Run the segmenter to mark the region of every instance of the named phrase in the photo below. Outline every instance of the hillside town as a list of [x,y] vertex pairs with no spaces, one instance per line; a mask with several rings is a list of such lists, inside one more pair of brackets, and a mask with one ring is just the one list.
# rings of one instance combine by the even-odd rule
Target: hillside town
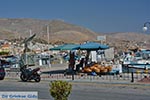
[[[107,39],[108,37],[104,35],[105,36],[97,36],[97,39],[94,39],[97,41],[89,41],[86,43],[91,42],[93,42],[109,46],[109,49],[104,50],[100,51],[97,51],[98,49],[96,50],[95,54],[96,53],[95,58],[90,58],[91,60],[93,62],[103,62],[104,60],[106,61],[118,61],[123,63],[122,60],[122,55],[123,57],[125,53],[132,53],[132,55],[135,55],[136,52],[143,50],[149,50],[149,44],[145,43],[147,42],[142,42],[126,41],[119,42],[119,45],[115,44],[114,44]],[[61,49],[51,50],[51,49],[56,47],[56,48],[62,45],[65,45],[66,43],[56,44],[50,44],[44,43],[46,44],[35,42],[33,40],[26,44],[28,49],[29,50],[25,51],[32,55],[34,55],[34,57],[32,58],[34,61],[34,65],[39,66],[49,66],[49,64],[64,63],[68,63],[69,59],[63,58],[67,55],[69,55],[69,50],[73,50],[71,48],[62,50]],[[18,41],[0,40],[1,43],[0,50],[2,60],[5,57],[10,56],[14,56],[18,58],[16,62],[8,62],[6,61],[8,65],[3,64],[8,67],[15,67],[19,68],[19,62],[20,58],[25,52],[24,53],[25,47],[25,43],[23,43],[23,41]],[[82,53],[86,51],[84,50],[82,51],[80,55],[78,49],[75,50],[77,50],[76,53],[78,57],[78,60],[81,60]],[[74,44],[77,45],[75,44],[81,45],[78,43],[73,43]],[[84,42],[80,44],[83,44],[87,42]],[[72,44],[72,43],[67,43],[68,44]],[[44,58],[39,58],[39,57],[43,57]],[[115,65],[116,62],[114,62]],[[23,40],[25,41],[26,39]],[[91,59],[96,59],[94,60]],[[29,36],[28,38],[30,38]],[[86,56],[85,54],[84,56]],[[123,59],[125,59],[124,57]]]

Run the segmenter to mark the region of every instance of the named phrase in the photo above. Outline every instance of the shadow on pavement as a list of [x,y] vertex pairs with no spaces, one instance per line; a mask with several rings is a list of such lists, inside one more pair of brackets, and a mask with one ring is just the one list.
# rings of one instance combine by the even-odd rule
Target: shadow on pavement
[[40,82],[36,82],[33,80],[27,81],[25,82],[20,80],[17,82],[24,83],[38,83]]
[[47,71],[41,73],[43,74],[64,74],[65,70],[55,70],[51,71]]

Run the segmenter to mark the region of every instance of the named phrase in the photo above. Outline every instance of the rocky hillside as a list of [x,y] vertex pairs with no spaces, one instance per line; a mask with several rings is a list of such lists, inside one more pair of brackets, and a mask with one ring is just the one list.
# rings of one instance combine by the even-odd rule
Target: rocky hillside
[[145,41],[149,41],[150,43],[150,35],[149,34],[139,33],[127,32],[129,33],[115,33],[107,34],[108,40],[109,38],[109,41],[117,39],[117,40],[121,40],[132,41],[138,41],[136,42]]
[[145,48],[149,49],[150,47],[150,36],[149,34],[139,33],[110,33],[112,34],[107,34],[107,43],[112,46],[116,47],[118,49],[124,50],[129,49],[144,48]]
[[71,24],[65,22],[60,20],[47,20],[29,19],[7,19],[1,18],[0,21],[0,39],[7,39],[18,38],[22,38],[30,36],[31,32],[30,30],[32,30],[32,34],[35,33],[37,34],[36,38],[40,38],[45,40],[48,41],[47,26],[49,26],[49,42],[53,42],[51,43],[58,42],[81,42],[89,40],[93,41],[92,40],[96,39],[97,33],[91,31],[91,30],[84,28],[83,27]]

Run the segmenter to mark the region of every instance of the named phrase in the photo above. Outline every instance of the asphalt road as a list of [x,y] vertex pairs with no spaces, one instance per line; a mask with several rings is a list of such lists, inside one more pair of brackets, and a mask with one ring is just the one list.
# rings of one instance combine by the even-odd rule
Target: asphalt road
[[[72,92],[69,97],[69,100],[150,100],[150,85],[144,85],[146,86],[141,85],[129,84],[131,85],[125,84],[111,84],[93,83],[86,83],[74,82],[70,82],[73,84],[73,88]],[[39,99],[40,100],[55,100],[50,96],[49,89],[49,82],[47,81],[41,81],[40,83],[30,82],[23,82],[16,80],[2,80],[4,81],[0,81],[0,92],[5,91],[38,91]]]

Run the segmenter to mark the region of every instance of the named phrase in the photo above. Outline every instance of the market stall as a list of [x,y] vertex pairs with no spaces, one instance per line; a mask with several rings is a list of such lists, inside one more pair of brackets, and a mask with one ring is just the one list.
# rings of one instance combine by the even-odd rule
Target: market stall
[[[112,67],[110,63],[107,63],[107,64],[103,62],[100,63],[89,61],[89,57],[91,53],[91,52],[100,50],[104,50],[109,48],[109,46],[107,45],[102,44],[93,42],[87,42],[89,43],[79,44],[81,45],[75,44],[66,44],[56,47],[49,49],[52,50],[70,50],[69,56],[70,56],[69,60],[68,69],[75,70],[77,72],[81,72],[90,73],[94,72],[97,73],[101,73],[110,72],[112,69]],[[81,58],[80,61],[80,63],[76,65],[75,64],[75,55],[74,50],[86,51],[86,53],[85,58]],[[76,68],[76,69],[73,68],[77,67]],[[96,53],[95,54],[96,56]]]
[[96,56],[96,51],[101,50],[109,49],[109,46],[107,45],[102,44],[93,42],[87,42],[89,43],[81,44],[80,46],[80,50],[86,50],[87,52],[87,54],[85,58],[85,65],[82,71],[82,72],[91,73],[93,72],[98,73],[103,73],[108,72],[112,70],[112,67],[110,63],[108,64],[107,62],[107,65],[103,62],[99,64],[100,63],[94,62],[89,62],[89,57],[91,52],[95,51],[94,55],[95,54]]

